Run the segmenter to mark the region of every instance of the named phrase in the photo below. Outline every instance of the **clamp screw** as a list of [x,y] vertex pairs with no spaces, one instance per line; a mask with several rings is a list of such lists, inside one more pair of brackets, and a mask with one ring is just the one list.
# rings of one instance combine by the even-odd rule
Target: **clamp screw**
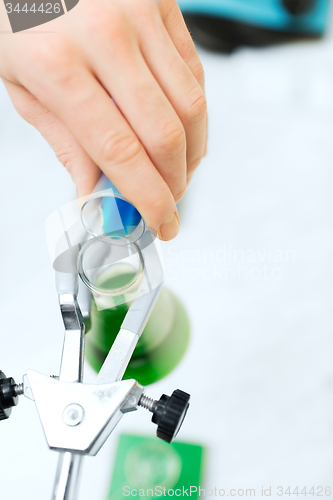
[[138,403],[138,405],[152,412],[153,412],[153,405],[158,402],[157,401],[143,394],[142,395]]
[[17,384],[14,386],[15,392],[17,396],[24,395],[24,384],[22,383],[18,384]]
[[174,391],[172,395],[170,396],[163,394],[159,401],[153,399],[143,394],[138,403],[139,406],[143,407],[153,413],[152,420],[157,426],[157,436],[165,441],[169,443],[176,437],[183,422],[189,406],[190,395],[178,389]]

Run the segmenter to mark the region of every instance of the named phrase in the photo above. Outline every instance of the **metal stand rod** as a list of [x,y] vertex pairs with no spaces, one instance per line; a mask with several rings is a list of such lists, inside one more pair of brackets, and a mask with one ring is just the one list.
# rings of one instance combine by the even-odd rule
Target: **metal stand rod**
[[75,454],[68,452],[61,452],[59,458],[56,475],[54,489],[52,496],[52,500],[77,500],[79,479],[83,455]]

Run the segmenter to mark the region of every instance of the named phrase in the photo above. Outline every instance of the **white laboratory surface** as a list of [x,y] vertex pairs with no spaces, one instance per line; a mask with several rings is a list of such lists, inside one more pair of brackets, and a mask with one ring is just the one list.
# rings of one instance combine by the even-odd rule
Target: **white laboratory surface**
[[[173,241],[162,244],[166,274],[166,284],[182,298],[190,316],[193,330],[190,348],[183,362],[170,376],[148,388],[149,395],[157,398],[179,387],[192,395],[191,406],[178,440],[202,443],[207,449],[206,467],[202,486],[239,490],[253,487],[259,497],[262,489],[271,487],[271,498],[279,498],[277,487],[331,486],[333,495],[333,78],[333,37],[329,33],[323,41],[301,43],[258,50],[243,49],[230,56],[200,52],[205,70],[210,117],[208,154],[188,190],[180,235]],[[44,224],[48,215],[75,197],[75,187],[44,138],[18,115],[0,83],[0,268],[1,272],[0,311],[0,369],[18,381],[28,368],[47,374],[58,374],[63,338],[63,330],[45,236]],[[21,397],[9,420],[0,423],[0,500],[43,500],[50,498],[58,454],[48,450],[33,401]],[[124,417],[96,458],[85,458],[79,500],[106,500],[117,438],[122,431],[154,436],[155,428],[147,411],[141,409]],[[93,380],[93,372],[87,367],[87,380]]]

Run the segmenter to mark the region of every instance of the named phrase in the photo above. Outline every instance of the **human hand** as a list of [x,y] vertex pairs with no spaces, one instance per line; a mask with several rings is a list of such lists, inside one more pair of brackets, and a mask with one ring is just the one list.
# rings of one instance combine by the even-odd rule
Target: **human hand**
[[[42,33],[40,28],[17,33],[0,35],[0,75],[18,112],[41,132],[54,149],[58,157],[70,173],[77,186],[78,196],[88,195],[93,189],[102,170],[130,202],[138,209],[149,226],[157,230],[161,239],[168,240],[176,236],[179,226],[176,204],[185,192],[187,183],[205,153],[207,132],[207,115],[202,66],[175,0],[161,0],[158,4],[152,0],[80,0],[77,6],[66,14],[47,23],[47,32]],[[1,1],[0,6],[0,29],[8,29],[9,24]]]

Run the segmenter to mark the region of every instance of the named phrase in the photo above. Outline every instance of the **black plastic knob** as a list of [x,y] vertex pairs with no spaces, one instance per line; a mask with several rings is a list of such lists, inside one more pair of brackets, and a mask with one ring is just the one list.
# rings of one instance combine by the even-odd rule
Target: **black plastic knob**
[[157,426],[157,436],[165,441],[169,443],[175,438],[184,420],[186,414],[189,407],[190,395],[178,389],[173,392],[172,396],[162,395],[159,401],[155,401],[152,410],[153,413],[152,420]]
[[12,408],[18,404],[19,399],[16,393],[16,384],[14,379],[10,377],[11,378],[6,378],[5,374],[0,370],[0,420],[8,419],[11,414]]
[[301,15],[306,13],[310,11],[314,6],[314,0],[282,0],[283,5],[288,12],[293,15]]

